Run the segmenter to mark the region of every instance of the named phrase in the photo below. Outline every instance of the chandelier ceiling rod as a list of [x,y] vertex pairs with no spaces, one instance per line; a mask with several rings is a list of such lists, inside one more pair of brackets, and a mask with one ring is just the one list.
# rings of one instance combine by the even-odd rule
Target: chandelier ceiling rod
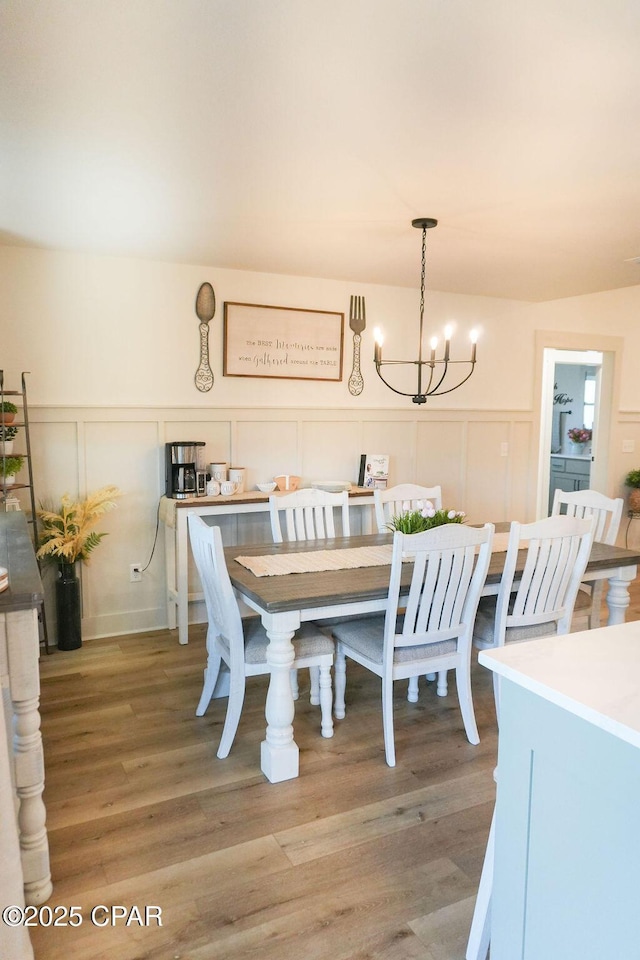
[[[419,218],[412,221],[412,226],[422,230],[422,246],[418,357],[416,361],[382,360],[382,335],[378,327],[374,332],[375,341],[374,352],[374,361],[377,374],[386,386],[399,395],[411,397],[415,404],[424,404],[429,396],[442,395],[452,392],[464,384],[474,372],[476,360],[476,343],[477,337],[475,331],[471,332],[472,349],[470,360],[450,360],[451,327],[447,326],[445,332],[443,356],[436,358],[437,337],[432,337],[430,356],[428,360],[423,360],[424,310],[424,300],[426,277],[426,231],[436,226],[438,221],[432,218]],[[387,365],[408,365],[417,367],[417,388],[415,392],[402,391],[391,385],[382,374],[381,367]],[[440,390],[452,365],[461,363],[470,364],[469,373],[454,385]],[[428,380],[423,390],[423,370],[429,366]],[[441,368],[436,376],[436,367]]]

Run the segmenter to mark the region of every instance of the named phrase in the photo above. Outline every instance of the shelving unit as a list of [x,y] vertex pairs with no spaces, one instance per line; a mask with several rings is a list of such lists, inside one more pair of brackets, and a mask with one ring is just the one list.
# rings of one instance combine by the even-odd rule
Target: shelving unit
[[[4,389],[4,371],[0,370],[0,430],[0,457],[4,463],[5,458],[14,456],[23,458],[25,462],[22,471],[22,478],[26,474],[27,482],[6,483],[4,472],[0,472],[0,511],[21,510],[19,502],[14,495],[18,490],[29,490],[30,515],[24,514],[29,526],[34,549],[36,553],[40,544],[38,530],[29,423],[26,381],[26,372],[21,373],[21,390]],[[4,423],[3,405],[6,399],[19,408],[13,422],[9,424]],[[13,440],[12,452],[7,452],[6,428],[12,426],[18,429],[18,436]],[[42,626],[42,641],[49,652],[44,604],[41,604],[40,619]]]
[[[32,538],[36,551],[39,545],[36,518],[36,511],[29,428],[26,382],[26,372],[21,373],[22,390],[13,390],[6,390],[4,386],[4,371],[0,370],[0,403],[4,404],[7,399],[12,402],[19,408],[15,420],[10,424],[1,423],[3,428],[0,440],[0,456],[3,460],[7,457],[17,456],[24,458],[28,478],[28,482],[16,482],[6,485],[4,474],[0,475],[0,496],[4,509],[7,510],[7,499],[11,497],[13,492],[22,489],[28,489],[30,493],[31,516],[26,519],[31,526]],[[23,431],[24,441],[21,433],[13,442],[15,446],[10,454],[6,452],[5,428],[11,426]],[[22,448],[21,440],[26,450]]]

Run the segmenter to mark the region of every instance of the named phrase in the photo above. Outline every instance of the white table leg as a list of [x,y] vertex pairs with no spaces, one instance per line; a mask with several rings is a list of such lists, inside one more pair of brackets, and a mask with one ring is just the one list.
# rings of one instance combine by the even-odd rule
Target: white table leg
[[263,622],[270,641],[267,650],[267,661],[270,666],[270,678],[265,711],[267,723],[266,738],[261,745],[261,769],[269,781],[273,783],[298,777],[299,770],[299,751],[293,737],[294,703],[290,679],[291,666],[294,660],[294,649],[291,641],[300,624],[299,616],[296,612],[277,615],[263,615]]
[[614,576],[609,579],[609,587],[607,595],[607,603],[609,611],[608,626],[618,625],[625,622],[626,610],[630,604],[629,585],[636,577],[638,569],[634,566],[616,569]]

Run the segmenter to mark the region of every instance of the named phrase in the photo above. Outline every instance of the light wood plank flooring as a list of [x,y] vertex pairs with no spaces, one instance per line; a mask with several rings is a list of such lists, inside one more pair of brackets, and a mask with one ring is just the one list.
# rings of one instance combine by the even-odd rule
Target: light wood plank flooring
[[[80,907],[84,918],[81,927],[42,927],[31,930],[36,960],[245,960],[462,960],[492,811],[497,740],[490,674],[476,664],[472,682],[481,743],[475,747],[466,742],[452,676],[448,698],[436,697],[435,684],[422,681],[419,704],[405,701],[406,684],[396,685],[396,769],[386,767],[382,740],[379,679],[349,662],[346,719],[336,723],[334,739],[324,740],[319,734],[319,709],[308,704],[308,674],[301,672],[295,727],[302,775],[296,780],[272,786],[259,771],[259,746],[264,734],[265,678],[250,678],[240,728],[229,758],[220,762],[215,756],[227,701],[213,702],[204,718],[195,718],[204,661],[204,627],[195,627],[185,648],[170,631],[85,642],[82,649],[42,657],[42,723],[46,769],[46,800],[54,892],[49,903]],[[163,925],[92,925],[90,913],[95,905],[161,906]],[[635,587],[629,618],[640,619],[640,592]]]

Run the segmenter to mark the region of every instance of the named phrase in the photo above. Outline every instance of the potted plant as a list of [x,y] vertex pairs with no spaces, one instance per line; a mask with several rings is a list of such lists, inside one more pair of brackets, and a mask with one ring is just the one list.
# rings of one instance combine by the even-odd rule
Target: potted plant
[[0,405],[0,419],[3,424],[12,424],[18,411],[17,406],[10,401],[4,400]]
[[634,513],[640,513],[640,469],[633,469],[625,476],[624,484],[630,488],[628,499],[629,509]]
[[58,648],[64,650],[76,649],[82,645],[81,628],[80,584],[76,569],[77,561],[88,561],[91,554],[105,536],[105,532],[98,533],[94,528],[101,517],[115,506],[115,500],[120,494],[115,486],[110,485],[100,489],[83,500],[73,501],[67,493],[62,498],[58,510],[41,508],[38,512],[40,523],[40,546],[36,554],[39,559],[50,559],[59,563],[59,578],[56,582],[56,593]]
[[0,455],[7,456],[13,452],[13,441],[18,432],[18,426],[0,424]]
[[2,477],[2,482],[4,486],[11,486],[15,481],[15,476],[23,466],[24,461],[24,457],[20,456],[0,456],[0,474]]

